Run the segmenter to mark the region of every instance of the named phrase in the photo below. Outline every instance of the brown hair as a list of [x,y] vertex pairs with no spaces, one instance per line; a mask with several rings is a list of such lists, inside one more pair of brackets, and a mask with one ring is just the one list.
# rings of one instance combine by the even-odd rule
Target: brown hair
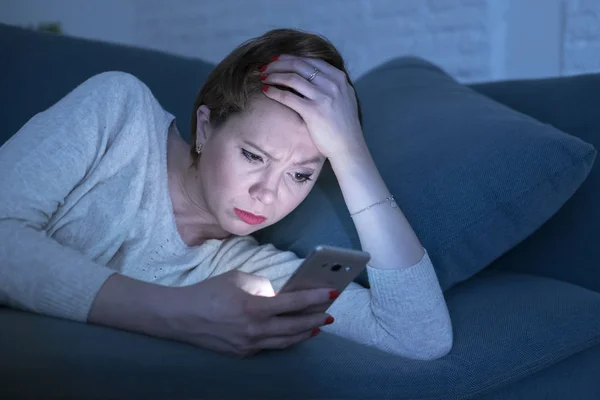
[[[259,79],[259,68],[270,62],[272,57],[284,54],[322,59],[345,73],[351,86],[354,87],[346,69],[344,61],[338,50],[325,37],[293,29],[273,29],[262,35],[244,42],[223,59],[210,74],[199,92],[194,105],[191,124],[191,151],[194,166],[198,161],[198,155],[195,150],[197,123],[197,117],[196,112],[201,105],[206,105],[210,110],[210,122],[213,127],[218,127],[231,115],[244,110],[250,97],[255,94],[260,92],[262,84]],[[359,120],[362,125],[362,117],[360,104],[357,99]]]

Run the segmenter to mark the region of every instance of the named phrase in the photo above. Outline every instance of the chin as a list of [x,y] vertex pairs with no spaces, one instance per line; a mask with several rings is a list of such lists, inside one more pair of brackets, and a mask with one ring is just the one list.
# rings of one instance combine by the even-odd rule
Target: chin
[[234,235],[241,236],[245,236],[250,235],[268,227],[272,225],[272,223],[268,223],[268,221],[259,225],[250,225],[240,220],[238,220],[224,228],[229,232]]
[[240,220],[233,219],[226,222],[221,223],[222,229],[231,234],[237,236],[246,236],[251,234],[265,227],[267,225],[257,225],[255,226],[249,225]]

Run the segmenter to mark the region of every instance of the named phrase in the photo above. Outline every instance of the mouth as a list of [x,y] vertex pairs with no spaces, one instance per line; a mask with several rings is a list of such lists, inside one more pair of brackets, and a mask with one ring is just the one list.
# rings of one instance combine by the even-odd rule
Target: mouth
[[267,218],[263,216],[253,214],[249,212],[234,208],[234,211],[239,218],[244,222],[250,225],[257,225],[263,223]]

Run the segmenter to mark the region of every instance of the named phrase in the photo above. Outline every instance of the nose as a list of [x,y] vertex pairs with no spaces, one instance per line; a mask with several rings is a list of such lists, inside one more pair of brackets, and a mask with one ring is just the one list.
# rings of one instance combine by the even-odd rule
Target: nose
[[251,197],[261,202],[266,205],[270,205],[276,200],[277,194],[277,183],[278,179],[272,174],[269,176],[263,176],[261,179],[251,186],[249,190]]

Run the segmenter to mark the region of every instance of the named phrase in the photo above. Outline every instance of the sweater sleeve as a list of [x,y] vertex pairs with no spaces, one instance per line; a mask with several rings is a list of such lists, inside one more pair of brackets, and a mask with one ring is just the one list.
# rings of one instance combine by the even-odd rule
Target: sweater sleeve
[[141,82],[131,75],[120,72],[106,72],[89,78],[48,109],[34,116],[0,148],[0,261],[0,303],[30,311],[85,322],[92,303],[103,282],[116,271],[92,261],[79,251],[62,245],[50,237],[45,230],[49,220],[64,203],[65,199],[97,164],[115,137],[128,121],[127,109],[140,100],[137,94],[141,90]]
[[344,291],[328,310],[336,319],[336,323],[323,329],[358,342],[376,347],[382,350],[412,359],[430,360],[442,357],[451,350],[453,341],[452,326],[447,306],[434,269],[426,250],[423,258],[416,264],[407,268],[386,270],[367,267],[371,290],[354,283]]
[[[356,283],[351,283],[327,311],[336,319],[332,325],[324,326],[322,330],[344,337],[359,343],[375,347],[384,351],[413,359],[430,360],[440,358],[449,352],[452,346],[453,334],[448,309],[434,269],[426,250],[423,257],[417,264],[407,268],[384,270],[367,267],[370,285],[370,290]],[[272,245],[259,245],[254,239],[245,237],[229,241],[223,247],[215,261],[221,266],[263,276],[271,280],[274,288],[277,292],[303,261],[291,252],[278,250]]]

